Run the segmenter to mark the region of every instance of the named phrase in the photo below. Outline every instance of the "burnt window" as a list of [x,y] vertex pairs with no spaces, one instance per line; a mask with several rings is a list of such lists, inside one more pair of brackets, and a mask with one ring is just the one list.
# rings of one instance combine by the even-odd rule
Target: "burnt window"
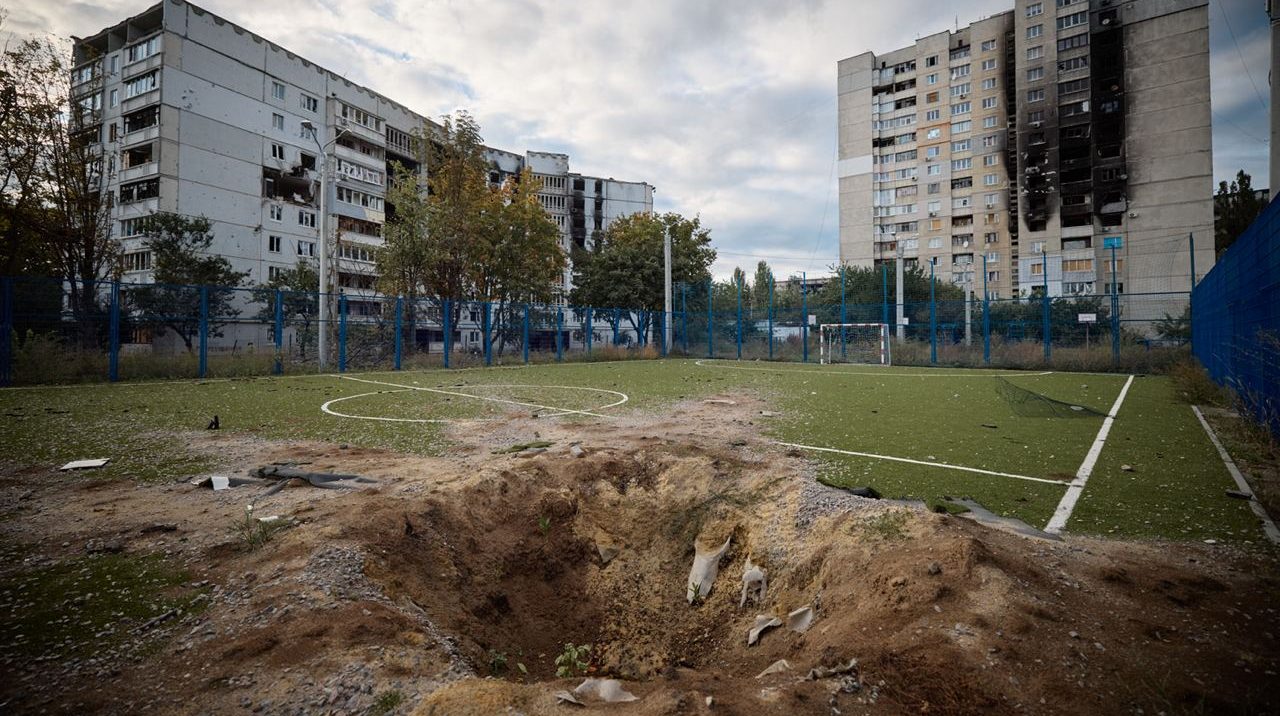
[[157,197],[159,193],[159,182],[158,177],[146,180],[126,184],[122,184],[120,188],[120,201],[122,204],[135,202]]
[[159,106],[157,105],[128,114],[124,116],[124,131],[126,134],[149,127],[157,125],[159,121]]
[[316,168],[316,157],[305,152],[300,152],[299,155],[300,161],[300,165],[305,169],[314,171]]
[[122,167],[127,168],[134,167],[149,163],[154,160],[154,144],[149,143],[125,149],[122,153]]

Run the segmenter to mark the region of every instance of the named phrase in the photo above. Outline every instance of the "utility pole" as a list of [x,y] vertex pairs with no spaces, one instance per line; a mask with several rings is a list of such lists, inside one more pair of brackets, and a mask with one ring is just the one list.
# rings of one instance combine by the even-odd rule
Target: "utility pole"
[[317,126],[309,120],[304,120],[301,127],[310,133],[319,150],[320,155],[319,208],[318,240],[319,258],[318,318],[319,327],[318,342],[318,366],[323,371],[327,365],[328,351],[329,295],[332,284],[330,277],[329,257],[329,228],[327,198],[329,183],[330,164],[328,150],[347,130],[343,129],[336,132],[333,139],[322,143]]

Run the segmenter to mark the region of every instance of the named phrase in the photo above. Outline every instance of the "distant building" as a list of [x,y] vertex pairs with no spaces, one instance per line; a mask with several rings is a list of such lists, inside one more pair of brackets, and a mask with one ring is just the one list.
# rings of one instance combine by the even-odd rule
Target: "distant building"
[[1189,290],[1191,269],[1188,233],[1196,233],[1196,270],[1202,274],[1214,263],[1207,0],[1015,0],[1014,8],[957,30],[924,36],[908,47],[880,55],[867,52],[838,62],[839,125],[840,247],[842,262],[867,267],[895,257],[900,246],[908,265],[932,261],[940,278],[1005,296],[1026,294],[1048,283],[1050,295],[1106,293],[1110,288],[1109,252],[1103,251],[1104,236],[1122,237],[1116,288],[1129,294]]

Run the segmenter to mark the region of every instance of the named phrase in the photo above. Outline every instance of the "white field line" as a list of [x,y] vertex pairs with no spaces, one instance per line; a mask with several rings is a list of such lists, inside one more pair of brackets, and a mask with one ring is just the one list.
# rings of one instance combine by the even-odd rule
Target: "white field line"
[[968,472],[992,476],[1010,478],[1063,486],[1067,484],[1061,481],[956,465],[947,463],[926,461],[900,457],[814,446],[783,442],[776,443],[788,447],[890,461]]
[[[1232,459],[1199,408],[1193,405],[1192,409],[1212,443],[1217,450],[1227,469],[1241,492],[1253,495],[1254,493],[1244,476]],[[1251,498],[1249,502],[1251,507],[1262,523],[1265,535],[1273,543],[1280,543],[1280,531],[1266,511],[1256,498]]]
[[1100,455],[1112,425],[1133,382],[1134,376],[1130,375],[1126,381],[1098,432],[1096,437],[1071,483],[1045,528],[1046,533],[1059,534],[1065,527]]
[[[761,372],[810,374],[822,376],[839,375],[846,375],[923,378],[943,377],[958,378],[1013,377],[1019,376],[1034,377],[1053,374],[1055,371],[1031,372],[1022,371],[1012,372],[983,372],[979,369],[966,373],[921,373],[887,372],[892,367],[886,367],[881,369],[857,371],[851,370],[835,370],[821,367],[813,369],[760,368],[724,364],[736,362],[716,359],[702,359],[694,361],[696,365],[709,368],[713,367],[734,370]],[[708,361],[721,365],[709,365]]]
[[492,420],[487,418],[459,419],[396,418],[390,417],[358,415],[343,413],[333,410],[330,406],[340,402],[374,395],[407,392],[411,392],[410,387],[400,390],[376,391],[337,398],[322,404],[321,411],[330,415],[346,418],[390,422],[417,423],[451,423],[474,422],[484,422]]
[[[617,417],[585,410],[579,410],[477,395],[434,388],[415,386],[344,376],[339,376],[346,380],[381,385],[409,390],[415,390],[500,403],[545,410],[558,411],[555,415],[543,416],[550,417],[566,414],[573,414],[604,418]],[[630,399],[627,395],[618,391],[580,386],[542,385],[486,385],[482,384],[475,387],[555,388],[573,390],[584,390],[621,396],[620,400],[597,408],[595,410],[603,410],[621,405]]]

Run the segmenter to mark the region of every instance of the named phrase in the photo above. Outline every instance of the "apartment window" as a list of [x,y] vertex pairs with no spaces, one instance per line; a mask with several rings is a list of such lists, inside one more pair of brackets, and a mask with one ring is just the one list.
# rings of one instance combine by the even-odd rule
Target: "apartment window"
[[1067,38],[1059,39],[1057,43],[1057,51],[1062,52],[1072,49],[1087,46],[1089,43],[1089,35],[1087,32]]
[[951,130],[952,134],[967,132],[971,131],[972,124],[970,120],[963,120],[965,121],[956,122],[951,124]]
[[1074,102],[1060,105],[1059,111],[1062,117],[1067,117],[1085,114],[1089,113],[1089,102],[1087,101]]
[[1084,0],[1057,0],[1056,3],[1059,8],[1068,6]]
[[[994,232],[988,232],[984,234],[984,242],[987,244],[993,244],[998,243],[999,237],[998,233]],[[998,260],[998,254],[988,254],[988,258],[990,261],[994,261]]]
[[989,186],[993,186],[999,184],[999,179],[998,174],[991,173],[984,175],[984,185]]
[[951,105],[951,115],[953,116],[970,113],[971,111],[971,102],[966,101]]
[[124,131],[126,134],[153,126],[157,125],[159,121],[159,106],[157,105],[125,115],[123,119]]
[[994,97],[983,98],[981,105],[983,109],[994,109],[997,105],[998,99]]
[[937,212],[941,210],[941,201],[930,201],[927,205],[927,209],[931,214]]
[[1088,11],[1081,11],[1057,18],[1057,29],[1062,30],[1071,28],[1086,24],[1088,20]]
[[994,208],[998,205],[999,195],[998,193],[991,193],[984,195],[984,206],[989,209]]
[[1030,271],[1033,276],[1044,276],[1044,261],[1039,261],[1041,262],[1034,263],[1030,265]]
[[[926,113],[926,121],[936,121],[940,119],[940,110],[934,109],[936,110],[928,110]],[[932,132],[937,130],[928,130]]]
[[966,58],[970,56],[970,46],[961,46],[949,51],[949,60],[952,62]]
[[965,83],[955,85],[950,88],[950,95],[954,98],[969,94],[971,90],[971,83]]
[[154,161],[154,144],[148,143],[128,148],[121,152],[122,164],[122,168],[130,168],[144,165]]
[[282,237],[277,235],[269,235],[268,240],[268,251],[274,253],[280,253],[282,245]]
[[1042,87],[1028,91],[1027,96],[1027,102],[1034,102],[1043,101],[1045,98],[1045,91]]
[[[940,231],[942,227],[942,223],[941,219],[931,219],[929,222],[929,231],[935,232]],[[931,239],[929,243],[931,248],[936,248],[933,243],[937,241],[940,247],[941,238],[937,239]]]
[[940,193],[940,183],[929,183],[927,186],[927,194],[936,194]]
[[119,94],[118,89],[111,89],[109,95],[109,106],[115,108],[118,104],[119,98]]
[[926,176],[937,176],[941,174],[941,166],[936,164],[931,164],[926,166]]
[[1043,14],[1043,3],[1038,2],[1027,5],[1026,16],[1031,17],[1038,16]]
[[989,167],[992,166],[997,166],[999,162],[999,156],[996,154],[990,154],[983,157],[983,166]]
[[285,100],[285,85],[276,81],[271,81],[271,87],[272,97],[278,100]]
[[935,139],[940,138],[941,134],[941,128],[932,128],[926,131],[926,139]]
[[995,213],[987,213],[984,218],[984,225],[998,225],[1000,222],[1000,215]]
[[1086,78],[1058,83],[1058,89],[1059,95],[1069,94],[1077,92],[1087,91],[1089,87],[1089,80]]
[[119,55],[114,55],[114,54],[109,57],[108,63],[109,71],[108,69],[110,75],[114,75],[117,73],[119,64]]
[[120,203],[124,204],[133,203],[144,200],[158,197],[159,191],[159,182],[158,178],[154,178],[126,184],[120,185]]
[[966,64],[951,68],[951,79],[953,80],[969,76],[970,74],[970,65]]
[[282,267],[276,266],[268,266],[268,278],[271,282],[284,276],[286,270]]
[[1032,254],[1044,254],[1045,243],[1044,241],[1038,241],[1032,243]]
[[932,67],[938,65],[938,55],[926,57],[925,64],[926,67]]
[[126,238],[141,235],[145,217],[134,218],[121,220],[120,225],[120,238]]
[[997,40],[986,40],[981,43],[981,51],[985,52],[995,50],[997,45]]
[[1026,56],[1026,60],[1034,60],[1042,58],[1044,55],[1043,46],[1035,46],[1027,49]]
[[272,113],[272,128],[276,130],[283,131],[284,129],[284,116],[280,114]]
[[972,158],[964,158],[952,160],[951,165],[952,171],[961,171],[969,169],[972,167]]
[[354,107],[342,103],[340,112],[342,117],[368,128],[378,132],[382,132],[382,120],[374,115]]
[[271,143],[271,155],[273,159],[284,160],[285,158],[285,149],[283,145],[276,143]]
[[995,116],[989,116],[984,118],[983,123],[983,128],[994,128],[998,126],[999,122],[999,118]]
[[160,35],[156,35],[144,41],[127,48],[125,51],[127,64],[136,62],[158,53],[160,49]]
[[302,226],[312,228],[316,227],[316,217],[315,213],[303,210],[299,210],[297,223]]
[[993,77],[982,80],[981,86],[983,90],[992,90],[997,88],[997,79]]
[[1094,263],[1093,259],[1067,259],[1063,261],[1063,270],[1069,272],[1092,272],[1094,269]]
[[952,199],[952,209],[960,209],[969,207],[971,202],[970,197],[957,197]]
[[300,94],[300,104],[303,109],[313,113],[318,111],[318,100],[317,98],[304,93]]
[[283,222],[283,209],[282,205],[276,204],[271,204],[269,207],[269,219],[276,222]]
[[951,142],[951,152],[963,152],[971,150],[971,139],[960,140]]
[[931,73],[926,76],[926,84],[931,85],[936,84],[938,80],[938,76],[937,73]]
[[345,187],[337,187],[336,196],[339,201],[379,211],[384,211],[384,201],[382,197],[358,191]]
[[1043,24],[1036,24],[1038,25],[1028,26],[1026,34],[1027,39],[1037,38],[1043,35]]
[[152,91],[158,88],[158,82],[159,72],[156,70],[125,82],[125,95],[126,99],[137,97]]
[[993,59],[985,59],[981,64],[981,70],[992,70],[996,69],[997,65],[997,60]]
[[1044,67],[1036,67],[1028,70],[1027,73],[1027,80],[1032,81],[1041,80],[1044,76]]
[[312,241],[299,240],[297,243],[297,255],[305,257],[316,257],[315,248],[316,244]]
[[1088,65],[1088,55],[1071,58],[1058,62],[1058,69],[1059,73],[1065,73],[1081,69],[1087,69]]
[[1028,113],[1028,122],[1034,124],[1043,122],[1044,118],[1044,110],[1036,110]]
[[926,159],[932,159],[938,157],[940,153],[940,148],[936,146],[926,148]]
[[931,92],[926,94],[926,103],[936,103],[939,99],[939,92]]
[[123,254],[123,267],[126,272],[151,270],[152,266],[152,251],[142,251]]

